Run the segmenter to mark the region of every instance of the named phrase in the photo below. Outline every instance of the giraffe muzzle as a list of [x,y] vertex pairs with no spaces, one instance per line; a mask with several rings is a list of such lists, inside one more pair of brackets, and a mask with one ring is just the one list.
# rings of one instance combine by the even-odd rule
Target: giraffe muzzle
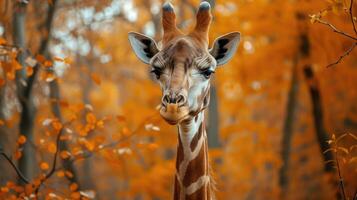
[[166,121],[170,124],[173,125],[175,125],[179,123],[183,120],[186,119],[189,113],[189,111],[188,106],[179,106],[179,104],[177,103],[170,103],[166,104],[163,104],[160,110],[160,114],[164,119]]

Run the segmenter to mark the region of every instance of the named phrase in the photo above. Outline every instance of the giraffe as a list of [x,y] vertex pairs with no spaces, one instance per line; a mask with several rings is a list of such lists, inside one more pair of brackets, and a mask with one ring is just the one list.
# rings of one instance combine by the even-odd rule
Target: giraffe
[[169,124],[178,126],[178,141],[176,161],[176,170],[174,188],[174,200],[209,200],[214,199],[214,183],[210,175],[210,169],[208,157],[208,150],[204,110],[208,106],[210,98],[210,80],[217,67],[227,63],[235,53],[240,40],[240,32],[232,32],[217,38],[213,43],[213,47],[209,49],[208,33],[210,24],[212,19],[211,12],[211,8],[209,2],[202,2],[199,6],[196,16],[196,25],[193,31],[187,34],[182,33],[176,26],[176,18],[173,6],[169,3],[165,3],[162,8],[162,17],[163,35],[161,48],[151,37],[135,32],[129,32],[129,41],[136,56],[143,62],[151,67],[151,73],[154,75],[162,90],[161,106],[159,110],[161,115]]

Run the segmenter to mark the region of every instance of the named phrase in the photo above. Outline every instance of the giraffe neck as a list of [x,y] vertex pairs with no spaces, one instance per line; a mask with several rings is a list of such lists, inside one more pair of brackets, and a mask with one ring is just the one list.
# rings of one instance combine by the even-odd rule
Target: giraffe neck
[[179,124],[178,129],[178,142],[176,166],[174,200],[180,200],[192,199],[199,200],[210,200],[211,196],[209,168],[208,153],[207,139],[204,120],[204,112],[202,111],[197,116],[190,120]]

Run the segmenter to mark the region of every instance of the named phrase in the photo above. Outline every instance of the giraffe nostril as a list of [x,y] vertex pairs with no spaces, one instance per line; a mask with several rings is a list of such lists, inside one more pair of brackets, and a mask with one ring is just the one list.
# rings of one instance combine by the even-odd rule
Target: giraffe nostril
[[169,95],[164,95],[164,96],[162,100],[163,103],[165,104],[170,103],[170,99]]

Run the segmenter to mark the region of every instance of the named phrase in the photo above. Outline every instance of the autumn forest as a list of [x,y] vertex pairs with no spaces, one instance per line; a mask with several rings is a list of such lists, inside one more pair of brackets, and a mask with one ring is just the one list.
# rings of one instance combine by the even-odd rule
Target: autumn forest
[[167,200],[172,199],[263,200],[357,200],[357,0],[351,0],[87,0],[0,0],[0,199],[82,199]]

